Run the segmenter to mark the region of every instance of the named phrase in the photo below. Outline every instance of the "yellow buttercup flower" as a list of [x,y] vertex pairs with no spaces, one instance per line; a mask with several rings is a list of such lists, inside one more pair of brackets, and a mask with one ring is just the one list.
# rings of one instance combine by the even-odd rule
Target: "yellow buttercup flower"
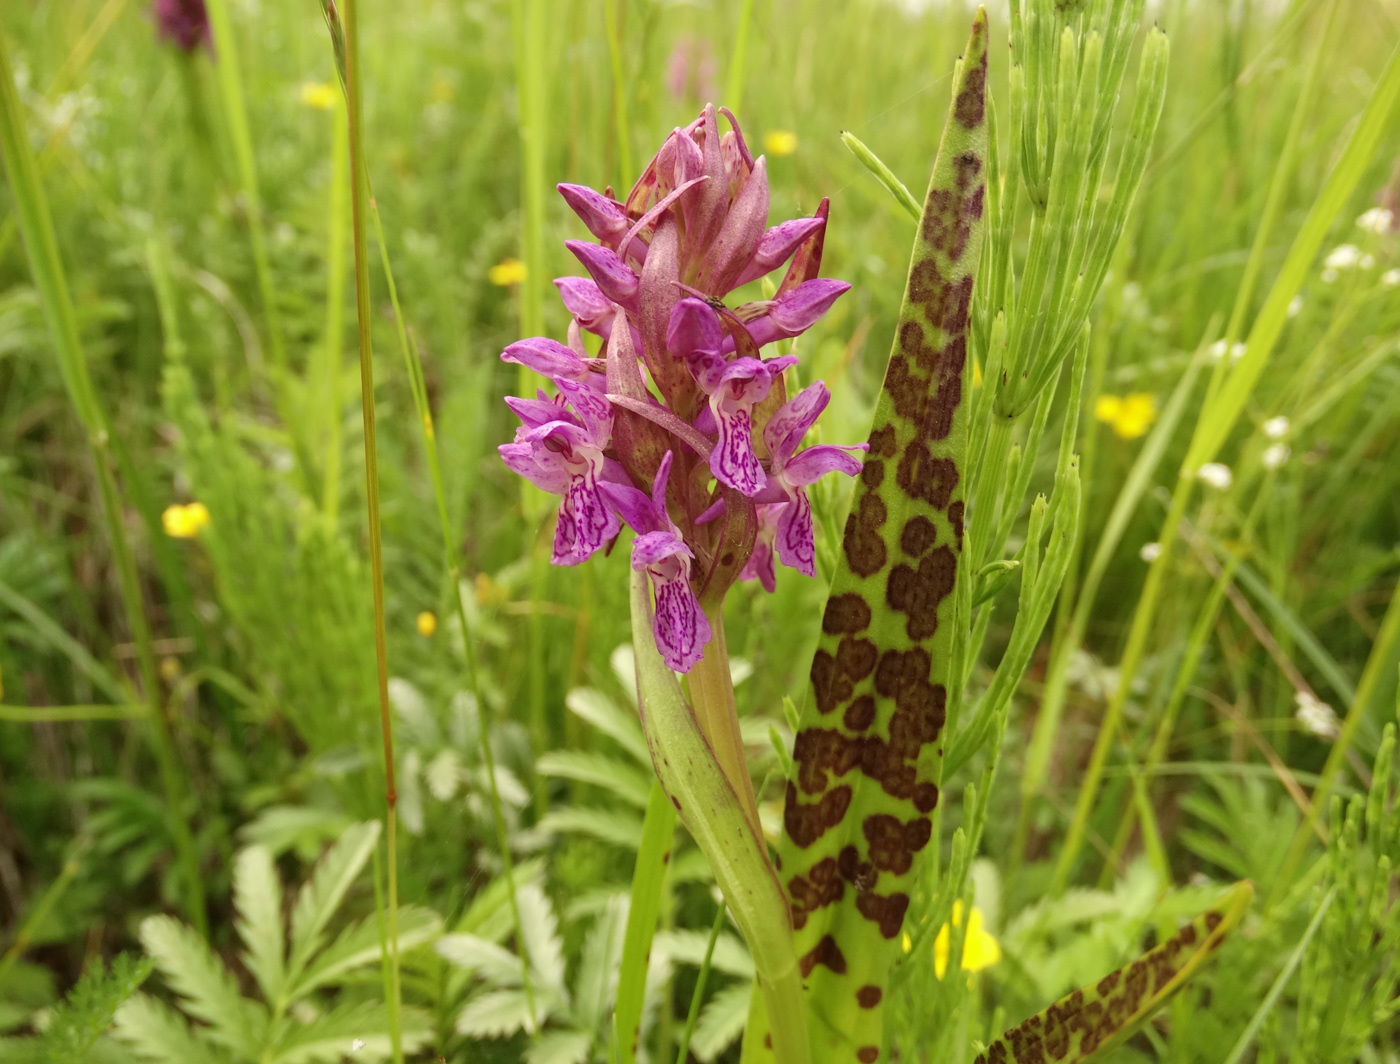
[[162,525],[165,533],[174,538],[196,538],[203,528],[210,524],[210,514],[204,504],[199,502],[193,502],[186,505],[176,504],[167,507],[162,513]]
[[1155,397],[1148,393],[1133,393],[1125,397],[1101,395],[1096,402],[1094,412],[1096,419],[1111,425],[1116,435],[1125,440],[1134,439],[1144,436],[1157,417]]
[[526,264],[514,258],[507,258],[488,269],[488,280],[495,285],[505,287],[519,284],[525,280],[528,272]]
[[795,153],[798,147],[798,138],[795,132],[784,130],[774,130],[767,133],[764,138],[764,147],[767,153],[777,157],[789,156]]
[[336,102],[337,96],[335,88],[328,83],[308,82],[301,87],[301,100],[303,104],[314,109],[329,110],[333,108]]
[[[961,968],[966,971],[977,972],[996,964],[1003,958],[999,943],[986,929],[982,911],[974,906],[971,911],[965,938]],[[951,925],[946,923],[941,927],[934,944],[935,972],[938,979],[942,980],[947,970],[951,943],[951,926],[961,926],[962,904],[959,900],[954,902]]]
[[416,628],[419,634],[426,638],[431,637],[436,631],[438,622],[434,613],[430,611],[422,611],[417,615],[416,622]]

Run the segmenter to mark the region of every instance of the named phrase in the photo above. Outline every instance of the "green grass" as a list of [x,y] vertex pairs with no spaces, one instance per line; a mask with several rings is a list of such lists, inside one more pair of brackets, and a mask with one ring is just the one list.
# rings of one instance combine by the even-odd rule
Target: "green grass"
[[[797,346],[799,379],[831,386],[822,441],[865,439],[900,307],[919,190],[927,183],[972,11],[954,3],[602,0],[358,3],[357,128],[341,139],[346,112],[303,103],[306,84],[340,85],[318,4],[213,2],[220,61],[161,43],[138,0],[0,1],[7,66],[0,235],[0,1059],[44,1059],[44,1019],[94,963],[142,952],[141,923],[163,913],[207,931],[209,995],[228,980],[255,1007],[238,856],[264,846],[284,884],[310,882],[328,845],[385,814],[386,776],[398,787],[393,849],[353,865],[322,945],[407,915],[454,935],[470,970],[417,937],[380,980],[377,952],[349,978],[269,1009],[272,1048],[371,1015],[379,1059],[402,1037],[408,1060],[672,1060],[685,1039],[694,1059],[737,1061],[753,966],[698,848],[658,802],[633,711],[628,542],[574,570],[547,566],[550,503],[506,472],[494,450],[514,429],[502,401],[523,379],[497,355],[520,335],[566,335],[551,277],[582,272],[561,243],[585,232],[550,187],[561,180],[624,191],[667,134],[724,91],[756,153],[771,132],[795,133],[796,151],[768,158],[775,221],[832,201],[823,272],[854,287]],[[1112,1059],[1192,1061],[1396,1060],[1395,811],[1387,806],[1400,630],[1400,235],[1355,224],[1370,207],[1400,208],[1400,8],[1391,1],[1163,2],[1132,37],[1106,158],[1077,167],[1105,212],[1140,108],[1138,63],[1153,20],[1172,41],[1163,114],[1119,241],[1032,233],[1033,197],[1076,196],[1018,159],[1014,97],[1055,83],[1049,68],[1011,85],[1007,9],[991,9],[991,90],[1006,211],[989,217],[987,284],[1033,283],[1048,316],[975,317],[972,353],[1042,351],[1016,427],[986,433],[969,534],[983,563],[1029,559],[1001,585],[986,578],[938,820],[887,997],[886,1036],[906,1059],[969,1062],[1004,1030],[1135,957],[1248,877],[1258,896],[1219,956]],[[803,702],[849,485],[815,490],[820,580],[781,570],[774,595],[745,582],[729,593],[723,620],[760,819],[776,830],[793,723]],[[1034,541],[1055,519],[1052,488],[1075,453],[1083,504],[1060,598],[1036,593]],[[957,896],[977,906],[1002,958],[965,978],[936,975],[933,946]],[[148,1026],[201,1015],[159,962],[139,1001]],[[1094,414],[1102,396],[1151,395],[1157,421],[1128,439]],[[161,511],[197,499],[212,517],[197,539],[164,536]],[[1299,689],[1329,703],[1342,737],[1332,742],[1298,720]],[[1077,262],[1107,275],[1091,306],[1073,302]],[[523,284],[493,285],[487,271],[509,257],[527,265]],[[708,60],[673,94],[667,72],[679,54]],[[89,1060],[144,1059],[104,1033]],[[1228,488],[1187,476],[1212,460],[1230,468]],[[343,350],[358,323],[363,379]],[[349,195],[362,152],[367,185]]]

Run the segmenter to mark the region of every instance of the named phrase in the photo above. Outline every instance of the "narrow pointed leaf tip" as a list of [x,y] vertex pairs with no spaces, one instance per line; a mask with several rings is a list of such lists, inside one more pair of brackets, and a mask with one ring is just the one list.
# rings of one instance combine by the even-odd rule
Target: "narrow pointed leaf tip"
[[1131,963],[1076,991],[1004,1033],[976,1058],[975,1064],[1042,1064],[1046,1061],[1074,1064],[1096,1058],[1126,1040],[1197,973],[1239,923],[1255,894],[1251,881],[1240,881],[1216,904],[1164,942]]

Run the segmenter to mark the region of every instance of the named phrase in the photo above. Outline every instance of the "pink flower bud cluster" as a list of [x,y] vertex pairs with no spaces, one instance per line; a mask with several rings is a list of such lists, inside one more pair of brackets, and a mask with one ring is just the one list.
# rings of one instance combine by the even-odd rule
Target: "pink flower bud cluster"
[[191,52],[201,45],[211,46],[211,33],[204,0],[153,0],[152,13],[160,36],[170,40],[186,52]]
[[[706,617],[735,580],[757,578],[770,592],[775,585],[775,561],[815,576],[814,528],[806,488],[827,472],[858,473],[862,446],[800,446],[830,397],[820,380],[788,398],[783,375],[795,356],[763,357],[764,346],[803,334],[851,286],[818,276],[829,204],[825,199],[814,216],[768,226],[769,190],[765,160],[751,155],[735,118],[721,109],[731,129],[721,134],[716,109],[710,105],[696,121],[670,135],[624,201],[582,186],[562,184],[558,190],[597,240],[565,242],[589,275],[555,281],[571,318],[566,345],[544,337],[522,340],[507,347],[501,358],[527,366],[554,382],[555,394],[505,400],[522,422],[513,441],[498,448],[508,467],[560,498],[553,563],[575,565],[609,544],[625,523],[636,533],[631,564],[650,575],[656,594],[655,636],[671,668],[686,672],[700,660],[712,633]],[[773,298],[729,307],[724,300],[730,292],[787,265]],[[584,331],[604,339],[604,357],[590,357],[583,343]]]

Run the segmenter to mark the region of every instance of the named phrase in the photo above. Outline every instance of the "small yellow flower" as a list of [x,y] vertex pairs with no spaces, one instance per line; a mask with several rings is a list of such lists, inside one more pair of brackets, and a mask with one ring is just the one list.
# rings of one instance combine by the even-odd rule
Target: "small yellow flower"
[[438,622],[435,614],[430,611],[422,611],[417,615],[416,622],[416,628],[421,637],[427,638],[432,636],[436,631]]
[[308,82],[301,87],[301,100],[303,104],[314,109],[329,110],[333,108],[336,102],[337,96],[335,88],[328,83]]
[[488,269],[488,280],[495,285],[505,287],[516,285],[524,281],[528,273],[526,264],[514,258],[507,258]]
[[[961,969],[972,972],[980,971],[999,962],[1003,956],[998,942],[986,929],[982,911],[974,906],[971,911],[963,949]],[[934,944],[935,972],[938,979],[942,980],[947,970],[951,943],[951,927],[946,922],[940,929]],[[961,926],[962,904],[960,900],[953,903],[952,926]]]
[[1125,397],[1110,395],[1100,396],[1096,402],[1094,412],[1096,419],[1111,425],[1116,435],[1125,440],[1135,439],[1145,435],[1157,416],[1155,397],[1148,393],[1133,393]]
[[159,665],[159,674],[167,683],[172,684],[182,675],[180,660],[171,654],[162,658]]
[[203,528],[210,524],[210,514],[204,504],[199,502],[193,502],[186,505],[175,504],[166,508],[162,515],[162,525],[165,533],[174,538],[196,538]]
[[764,138],[764,145],[766,152],[776,157],[782,157],[794,154],[798,148],[798,138],[795,132],[787,130],[774,130],[767,133]]

